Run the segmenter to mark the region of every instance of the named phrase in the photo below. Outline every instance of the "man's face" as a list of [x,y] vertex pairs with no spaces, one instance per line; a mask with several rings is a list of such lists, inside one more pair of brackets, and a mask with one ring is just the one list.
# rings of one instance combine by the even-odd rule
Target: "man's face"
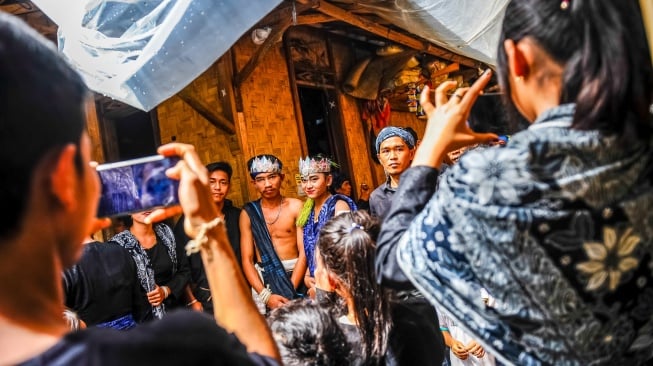
[[331,182],[332,178],[331,176],[324,173],[315,173],[302,178],[301,184],[302,188],[309,198],[315,199],[322,196],[327,194],[328,186]]
[[409,167],[414,155],[414,149],[410,149],[406,142],[401,137],[393,136],[383,141],[380,145],[379,152],[377,156],[387,174],[394,176],[399,175],[405,171]]
[[273,199],[279,196],[281,184],[283,180],[283,174],[277,173],[259,173],[253,180],[254,185],[259,192],[263,198]]
[[350,197],[351,195],[352,187],[350,181],[346,180],[341,184],[340,188],[337,189],[336,192],[337,193]]
[[230,181],[227,173],[221,170],[215,170],[209,174],[209,182],[211,193],[214,203],[218,204],[224,201],[229,191],[230,185]]

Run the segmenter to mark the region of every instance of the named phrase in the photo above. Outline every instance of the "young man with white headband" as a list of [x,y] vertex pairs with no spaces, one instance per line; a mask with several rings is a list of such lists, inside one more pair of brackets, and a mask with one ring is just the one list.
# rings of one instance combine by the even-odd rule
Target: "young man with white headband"
[[303,285],[303,279],[306,268],[306,259],[304,255],[302,232],[294,225],[303,204],[299,199],[283,197],[280,190],[284,177],[282,171],[282,163],[276,156],[266,154],[253,157],[247,163],[252,183],[261,195],[260,199],[245,204],[240,216],[241,246],[242,265],[244,273],[254,292],[254,298],[259,306],[259,310],[263,313],[266,308],[274,309],[299,296],[296,290]]

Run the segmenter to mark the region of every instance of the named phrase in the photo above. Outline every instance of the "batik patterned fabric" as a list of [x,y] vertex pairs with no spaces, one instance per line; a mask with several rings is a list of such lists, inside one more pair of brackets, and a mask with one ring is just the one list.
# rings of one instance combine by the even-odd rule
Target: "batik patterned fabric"
[[[129,251],[136,264],[137,274],[141,285],[148,293],[156,288],[154,270],[150,262],[147,254],[136,238],[128,229],[114,236],[111,240],[117,243]],[[178,267],[178,263],[174,238],[172,230],[166,225],[160,223],[153,226],[157,239],[165,245],[172,262],[172,270],[175,274]],[[165,315],[165,307],[163,303],[158,306],[152,306],[152,313],[155,318],[160,319]]]
[[[535,365],[641,364],[653,356],[653,258],[652,254],[653,232],[652,143],[626,146],[596,131],[579,131],[570,129],[574,105],[563,105],[547,112],[527,130],[515,135],[506,147],[469,152],[440,178],[439,189],[401,238],[397,252],[397,259],[406,276],[440,309],[477,338],[501,361],[508,364]],[[495,308],[487,308],[477,294],[485,287],[496,300]]]
[[325,225],[327,221],[335,215],[335,206],[338,200],[344,200],[349,206],[351,211],[356,211],[357,207],[354,201],[345,195],[337,194],[329,197],[324,203],[318,215],[318,219],[316,222],[314,210],[311,210],[311,212],[306,223],[303,228],[304,250],[306,255],[310,276],[313,278],[316,264],[314,255],[320,229]]

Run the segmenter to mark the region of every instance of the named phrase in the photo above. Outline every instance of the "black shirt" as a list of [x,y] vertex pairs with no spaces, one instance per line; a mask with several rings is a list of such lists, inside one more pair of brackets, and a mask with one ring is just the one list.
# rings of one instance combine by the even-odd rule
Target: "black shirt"
[[390,177],[388,180],[378,187],[371,193],[369,201],[369,210],[372,215],[376,216],[381,219],[385,217],[391,205],[394,194],[396,191],[396,189],[391,187],[390,182]]
[[[188,257],[190,269],[190,282],[194,296],[202,303],[204,311],[211,314],[213,313],[213,307],[210,295],[208,280],[204,268],[200,253],[195,253]],[[241,209],[232,205],[231,200],[225,199],[222,212],[224,213],[228,238],[237,260],[242,269],[240,246],[240,239],[239,220]],[[173,230],[176,242],[180,245],[184,247],[190,238],[186,234],[183,227],[184,218],[183,214],[177,222]]]
[[66,306],[75,311],[84,322],[89,326],[110,321],[129,314],[135,315],[138,311],[136,307],[143,292],[138,281],[135,264],[129,252],[117,244],[94,242],[85,244],[80,261],[70,268],[64,271],[63,280]]
[[215,320],[203,314],[187,311],[177,311],[158,321],[140,325],[128,331],[120,331],[104,328],[89,328],[85,330],[68,334],[54,346],[40,355],[21,364],[27,366],[39,366],[43,365],[56,366],[119,365],[154,365],[158,366],[175,365],[247,365],[270,366],[279,365],[276,360],[256,354],[248,354],[246,349],[233,334],[228,333],[216,324]]
[[[438,366],[442,365],[445,349],[443,338],[439,326],[437,315],[434,308],[424,300],[418,299],[410,299],[405,301],[393,301],[392,312],[392,319],[393,325],[388,338],[388,344],[382,365],[389,366],[418,365],[425,366],[429,365]],[[339,323],[352,349],[351,366],[367,365],[365,357],[362,352],[362,343],[361,334],[355,325]]]

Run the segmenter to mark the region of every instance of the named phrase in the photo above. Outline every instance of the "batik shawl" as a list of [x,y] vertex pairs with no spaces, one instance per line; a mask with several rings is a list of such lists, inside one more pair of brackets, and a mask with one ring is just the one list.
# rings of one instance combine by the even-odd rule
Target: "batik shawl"
[[338,200],[344,200],[349,206],[351,211],[356,211],[357,207],[354,201],[347,196],[340,194],[336,194],[327,198],[319,212],[317,221],[315,221],[315,214],[313,209],[311,212],[306,223],[303,228],[303,232],[304,250],[306,255],[310,276],[313,278],[316,264],[314,255],[320,229],[325,225],[327,221],[335,215],[335,207]]
[[293,299],[299,297],[295,289],[274,248],[271,237],[263,216],[260,200],[256,200],[245,204],[243,208],[247,213],[250,219],[253,238],[258,250],[261,260],[260,264],[263,269],[263,273],[264,285],[269,285],[273,294],[280,295],[288,299]]
[[[140,244],[136,238],[128,229],[112,237],[111,241],[115,242],[129,251],[136,264],[137,274],[141,285],[148,293],[156,288],[154,272],[148,256],[145,250]],[[153,226],[157,239],[161,241],[165,246],[172,262],[172,272],[176,273],[178,265],[175,242],[172,230],[167,225],[159,223]],[[152,312],[154,317],[158,319],[162,318],[165,313],[165,307],[163,303],[158,306],[152,306]]]
[[[506,147],[469,152],[440,179],[439,188],[423,210],[414,219],[398,244],[397,259],[404,273],[428,298],[467,331],[471,333],[501,361],[508,364],[541,365],[642,364],[653,355],[653,258],[652,254],[653,232],[652,143],[620,144],[616,138],[594,131],[570,130],[574,105],[563,105],[547,112],[527,130],[514,135]],[[496,307],[487,309],[478,295],[483,286],[496,298]]]

